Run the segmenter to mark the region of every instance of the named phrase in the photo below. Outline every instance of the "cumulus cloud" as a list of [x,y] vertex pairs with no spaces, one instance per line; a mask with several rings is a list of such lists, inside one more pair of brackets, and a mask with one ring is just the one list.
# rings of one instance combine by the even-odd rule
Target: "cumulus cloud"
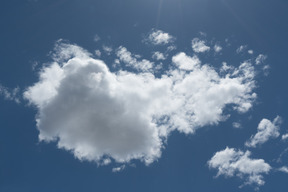
[[227,148],[221,151],[215,153],[215,155],[208,162],[209,168],[213,168],[218,170],[216,177],[223,175],[229,177],[238,177],[245,180],[244,185],[253,185],[260,186],[264,185],[263,174],[268,174],[271,169],[270,165],[266,163],[263,159],[254,159],[250,158],[252,152],[248,151],[244,152],[240,150],[236,150],[235,148]]
[[199,53],[205,52],[210,50],[210,47],[206,45],[205,46],[205,41],[203,40],[198,39],[200,38],[194,38],[192,41],[192,48],[194,52]]
[[95,50],[95,55],[99,57],[101,57],[101,51],[99,50]]
[[251,55],[255,52],[254,51],[250,49],[251,50],[246,51]]
[[148,36],[148,38],[143,41],[146,41],[152,44],[157,45],[163,45],[174,42],[175,38],[169,34],[161,30],[159,30],[153,29]]
[[140,56],[134,55],[125,48],[126,47],[121,46],[117,49],[116,54],[119,57],[120,61],[124,62],[126,66],[128,66],[135,69],[139,71],[147,71],[151,70],[154,64],[155,63],[148,61],[150,60],[143,59],[139,61],[138,58]]
[[164,54],[160,52],[157,51],[153,53],[152,58],[156,60],[165,60],[166,58]]
[[132,160],[137,159],[147,164],[151,163],[160,157],[163,146],[163,141],[167,139],[170,133],[175,130],[188,134],[194,133],[198,129],[207,125],[214,125],[228,118],[223,113],[227,105],[238,112],[245,112],[251,108],[256,95],[253,91],[255,87],[254,76],[254,68],[251,63],[245,62],[225,73],[220,74],[213,68],[207,64],[202,65],[200,60],[195,56],[189,56],[182,52],[173,56],[169,69],[163,72],[161,76],[155,77],[152,71],[158,66],[144,65],[143,61],[123,47],[119,47],[116,52],[122,64],[139,69],[137,73],[129,71],[120,70],[112,73],[104,62],[93,58],[89,52],[78,46],[58,41],[52,54],[53,60],[49,65],[45,65],[39,74],[39,81],[25,90],[24,95],[30,104],[36,106],[38,110],[36,118],[40,141],[56,142],[58,147],[72,152],[77,159],[92,161],[102,164],[107,157],[119,163],[126,163]]
[[281,117],[277,116],[272,123],[270,120],[266,119],[262,119],[258,126],[257,131],[257,133],[248,140],[245,144],[246,146],[251,147],[255,147],[264,143],[268,141],[269,139],[276,138],[280,135],[279,131],[281,122],[282,122]]

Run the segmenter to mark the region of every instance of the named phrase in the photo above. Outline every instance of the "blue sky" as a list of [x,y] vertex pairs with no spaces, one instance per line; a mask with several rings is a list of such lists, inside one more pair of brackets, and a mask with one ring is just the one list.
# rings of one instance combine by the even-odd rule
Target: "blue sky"
[[287,76],[288,68],[286,63],[288,22],[288,3],[283,0],[241,0],[80,0],[2,0],[0,6],[0,113],[0,192],[91,191],[184,191],[286,191],[288,174],[288,145]]

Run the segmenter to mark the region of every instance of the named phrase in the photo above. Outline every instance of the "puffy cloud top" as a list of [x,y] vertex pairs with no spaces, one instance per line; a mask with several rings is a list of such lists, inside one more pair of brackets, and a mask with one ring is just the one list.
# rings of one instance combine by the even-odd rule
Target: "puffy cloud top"
[[173,42],[175,38],[168,33],[164,32],[165,31],[153,29],[146,40],[150,43],[151,43],[155,45],[163,45]]
[[116,53],[120,60],[126,65],[135,67],[138,72],[120,71],[112,73],[103,61],[92,58],[90,53],[78,46],[58,41],[56,46],[51,64],[43,67],[39,74],[39,81],[27,88],[23,95],[27,100],[38,108],[37,123],[40,141],[56,141],[59,148],[65,149],[72,152],[78,159],[93,161],[102,164],[111,158],[117,162],[125,163],[135,159],[141,160],[147,164],[151,163],[160,157],[164,139],[165,141],[171,131],[176,130],[187,134],[194,133],[198,128],[219,123],[228,117],[222,114],[226,106],[232,104],[233,108],[240,112],[245,112],[250,109],[256,96],[253,90],[255,86],[254,79],[254,68],[251,63],[245,62],[240,65],[221,75],[214,69],[207,64],[203,65],[197,56],[189,56],[182,52],[173,56],[169,70],[163,72],[160,77],[155,77],[153,73],[154,65],[146,65],[124,47],[119,47]]

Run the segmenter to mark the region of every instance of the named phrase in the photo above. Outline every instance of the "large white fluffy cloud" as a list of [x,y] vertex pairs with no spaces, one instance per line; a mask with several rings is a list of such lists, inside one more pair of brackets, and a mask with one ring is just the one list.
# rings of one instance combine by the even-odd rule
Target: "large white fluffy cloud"
[[242,62],[239,67],[235,67],[227,72],[218,73],[215,69],[207,64],[202,64],[197,56],[189,56],[182,52],[173,56],[169,69],[158,78],[153,75],[153,65],[144,68],[135,57],[123,47],[119,48],[116,53],[125,66],[134,66],[138,72],[120,71],[112,73],[103,61],[92,58],[91,54],[77,45],[73,45],[58,41],[53,56],[54,61],[43,67],[39,74],[39,81],[25,90],[24,95],[30,104],[36,106],[38,113],[36,118],[40,141],[57,142],[58,147],[71,151],[78,159],[93,161],[101,164],[110,159],[120,163],[125,163],[137,159],[149,164],[160,157],[163,146],[163,140],[166,140],[170,132],[174,130],[189,134],[204,126],[216,124],[226,119],[228,114],[222,114],[228,104],[235,110],[242,113],[250,109],[257,95],[252,91],[255,87],[254,76],[254,68],[250,62]]
[[245,180],[244,185],[254,185],[259,186],[264,185],[263,174],[267,174],[271,170],[271,166],[262,159],[254,159],[250,158],[252,152],[248,151],[244,152],[240,150],[236,150],[235,148],[227,148],[221,151],[215,153],[215,154],[208,162],[209,168],[213,168],[218,170],[217,177],[223,175],[229,177],[238,177]]
[[269,139],[276,138],[280,135],[279,131],[281,122],[282,122],[281,117],[277,116],[272,123],[270,120],[266,119],[262,119],[258,126],[257,130],[258,130],[256,134],[249,139],[245,144],[246,146],[251,147],[255,147],[264,143],[268,141]]

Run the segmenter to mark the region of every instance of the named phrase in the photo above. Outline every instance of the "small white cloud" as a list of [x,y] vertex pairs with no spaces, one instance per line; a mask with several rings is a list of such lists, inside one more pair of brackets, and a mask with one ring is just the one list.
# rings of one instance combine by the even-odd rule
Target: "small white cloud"
[[284,166],[278,169],[278,170],[285,173],[288,173],[288,167]]
[[131,67],[139,71],[147,71],[151,70],[154,64],[154,63],[149,61],[145,59],[143,59],[139,61],[136,59],[140,58],[140,56],[134,55],[130,52],[124,47],[120,46],[116,51],[116,55],[118,56],[120,61],[124,62],[126,65],[127,66]]
[[222,50],[222,47],[219,45],[218,44],[214,45],[214,50],[217,54],[218,53]]
[[236,54],[237,52],[238,54],[244,51],[247,47],[247,45],[242,45],[236,50]]
[[282,136],[282,140],[287,140],[288,138],[288,133],[283,135]]
[[267,58],[267,56],[262,54],[259,54],[255,60],[256,65],[259,65],[264,63]]
[[205,46],[205,41],[203,40],[198,39],[200,38],[194,38],[192,41],[192,48],[194,52],[199,53],[205,52],[210,50],[210,47],[206,45]]
[[240,123],[238,122],[233,122],[232,124],[233,128],[234,128],[238,129],[242,127]]
[[101,57],[101,51],[99,50],[95,50],[95,55],[99,57]]
[[108,55],[112,55],[111,54],[113,50],[113,48],[109,46],[103,45],[102,47],[104,52]]
[[160,52],[156,51],[158,52],[154,52],[152,56],[153,59],[158,60],[165,60],[166,58],[164,54]]
[[271,169],[270,165],[266,163],[263,159],[254,159],[250,158],[252,152],[248,151],[244,152],[240,150],[235,150],[237,149],[227,147],[226,149],[215,153],[215,155],[208,162],[209,168],[213,168],[218,170],[216,177],[223,175],[229,177],[238,177],[245,180],[244,185],[252,185],[261,186],[265,184],[263,178],[263,174],[268,174]]
[[258,130],[256,134],[249,139],[245,144],[246,146],[251,147],[255,147],[258,145],[260,145],[268,141],[269,139],[276,138],[280,135],[279,131],[281,122],[282,122],[281,117],[277,116],[272,123],[270,120],[266,119],[262,119],[258,126],[257,130]]
[[121,167],[116,167],[112,169],[112,172],[116,173],[114,172],[120,172],[124,170],[126,166],[124,165],[119,166]]
[[248,49],[248,52],[251,56],[254,52],[254,51],[250,49],[249,51]]
[[155,45],[163,45],[174,42],[175,38],[169,34],[160,30],[153,29],[148,36],[148,38],[144,40]]

